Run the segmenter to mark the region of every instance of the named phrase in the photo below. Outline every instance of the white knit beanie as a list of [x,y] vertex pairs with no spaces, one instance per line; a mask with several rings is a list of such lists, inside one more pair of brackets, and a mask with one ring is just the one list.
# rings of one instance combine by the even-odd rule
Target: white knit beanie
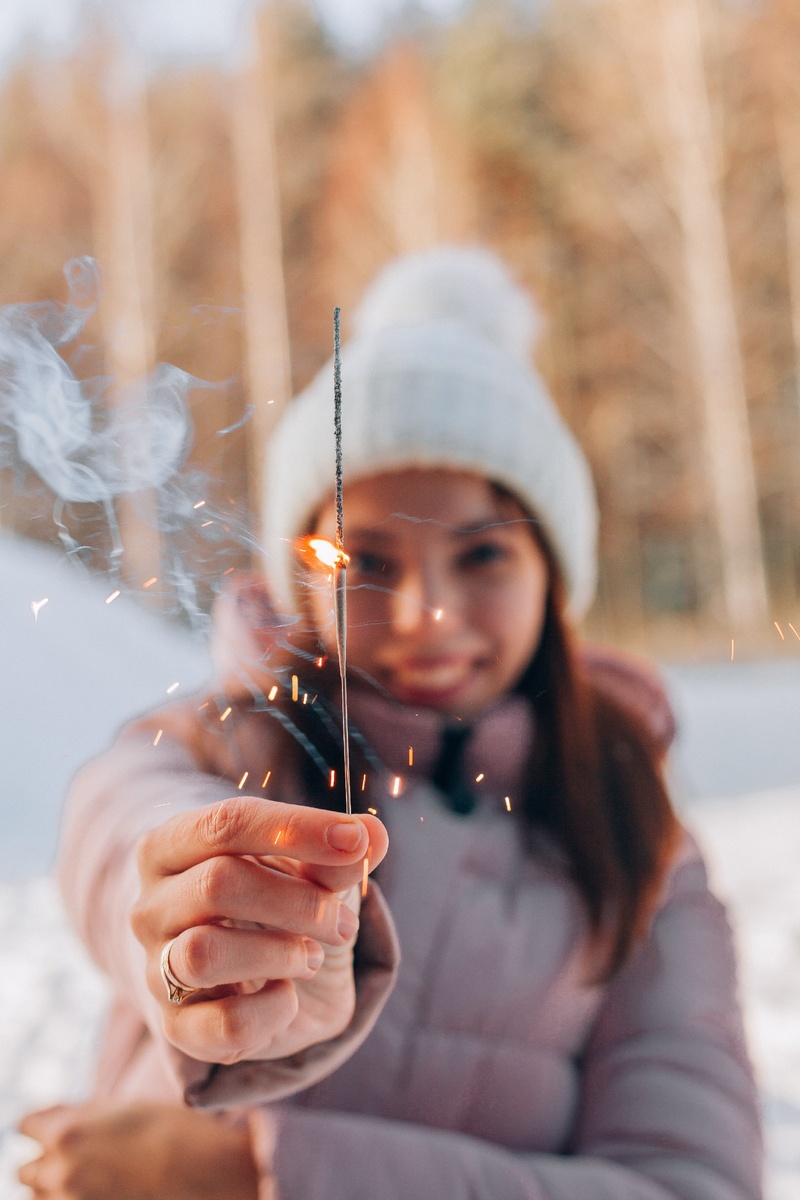
[[[472,471],[508,488],[539,522],[565,577],[572,615],[582,617],[592,600],[596,578],[596,507],[589,469],[579,447],[558,414],[539,375],[528,364],[536,317],[529,297],[514,284],[503,264],[493,254],[478,248],[442,247],[391,262],[371,284],[353,318],[354,336],[342,349],[342,429],[344,482],[413,467],[439,467]],[[334,491],[333,372],[332,363],[287,407],[268,445],[264,494],[263,532],[266,568],[277,605],[290,612],[296,605],[292,579],[297,568],[290,540],[306,532],[313,514]]]

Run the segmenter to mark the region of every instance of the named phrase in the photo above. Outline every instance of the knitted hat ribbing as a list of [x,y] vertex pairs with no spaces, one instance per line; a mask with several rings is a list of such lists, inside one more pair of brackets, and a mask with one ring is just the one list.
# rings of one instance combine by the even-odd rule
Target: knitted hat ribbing
[[[587,610],[595,587],[597,514],[591,478],[584,457],[555,408],[539,375],[526,363],[535,317],[532,305],[495,256],[478,248],[443,247],[392,262],[371,285],[353,319],[355,335],[342,350],[343,482],[410,467],[438,467],[473,471],[508,488],[537,519],[563,571],[574,616]],[[333,372],[329,364],[287,408],[268,445],[264,494],[263,533],[268,575],[277,605],[289,610],[295,606],[292,579],[295,570],[291,539],[305,532],[316,509],[332,494],[334,485]]]

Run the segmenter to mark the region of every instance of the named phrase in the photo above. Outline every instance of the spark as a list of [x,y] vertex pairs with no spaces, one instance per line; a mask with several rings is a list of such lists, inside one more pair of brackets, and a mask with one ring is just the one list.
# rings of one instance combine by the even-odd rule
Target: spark
[[292,700],[296,702],[298,698],[299,690],[299,681],[297,675],[292,675],[292,681],[291,692]]
[[121,590],[117,589],[110,594],[105,600],[106,605],[111,604],[115,600],[121,595]]
[[41,609],[49,602],[49,598],[43,598],[40,600],[35,600],[30,603],[31,612],[33,613],[35,623],[38,623],[38,616]]
[[505,805],[508,812],[511,812],[511,801],[509,796],[505,796]]
[[361,892],[362,898],[367,895],[368,886],[369,866],[368,857],[365,857],[363,861],[363,872]]
[[204,528],[214,523],[213,522],[212,520],[210,520],[202,522],[200,528]]
[[193,509],[197,510],[201,508],[206,505],[206,500],[204,499],[199,501],[193,505]]
[[401,776],[395,776],[392,788],[392,793],[395,797],[400,794],[401,780]]
[[283,835],[283,830],[278,830],[278,831],[274,840],[273,845],[277,845],[281,842]]
[[734,638],[731,638],[731,642],[730,661],[734,661],[735,653],[735,642]]
[[302,701],[303,705],[306,705],[308,701],[308,693],[304,692]]
[[482,782],[486,775],[482,772],[476,776],[475,782],[478,783]]
[[777,621],[774,621],[774,624],[781,637],[781,639],[785,641],[785,637],[781,628]]
[[414,757],[413,747],[409,745],[408,754],[408,763],[409,767],[413,767]]
[[440,608],[435,611],[434,616],[434,620],[438,621],[442,619],[443,613],[443,609]]
[[271,777],[272,771],[268,770],[266,774],[262,783],[261,788],[264,789],[267,785],[269,778]]
[[326,660],[326,656],[320,656],[317,660],[316,664],[318,668],[322,668]]
[[146,589],[154,585],[158,581],[158,577],[152,577],[147,581],[143,584],[143,588]]
[[336,773],[335,770],[331,769],[330,772],[329,785],[331,789],[334,788],[335,784]]
[[279,690],[277,685],[273,685],[268,694],[268,700],[273,702],[277,695]]
[[791,629],[795,636],[799,641],[800,639],[800,635],[792,624],[793,623],[789,623],[789,628]]
[[225,710],[220,717],[220,721],[223,723],[232,711],[232,707],[228,706]]
[[243,787],[249,775],[249,771],[245,771],[238,785],[238,790],[242,790]]
[[346,565],[350,561],[348,555],[329,540],[315,536],[309,536],[296,539],[294,543],[295,549],[308,565],[317,569],[325,569],[329,570],[341,565]]
[[234,572],[236,568],[232,566],[223,572],[223,576],[226,576]]
[[199,712],[204,710],[204,709],[209,707],[210,702],[208,700],[198,707],[197,711]]
[[377,809],[372,807],[369,807],[367,811],[372,815],[378,816],[377,815]]
[[166,690],[167,694],[171,694],[179,688],[180,684],[179,682],[175,682],[169,686]]
[[365,773],[362,777],[361,790],[363,792],[365,791],[366,787],[367,780],[367,776]]
[[163,729],[159,729],[154,740],[153,745],[156,746],[158,745],[161,739],[163,733]]

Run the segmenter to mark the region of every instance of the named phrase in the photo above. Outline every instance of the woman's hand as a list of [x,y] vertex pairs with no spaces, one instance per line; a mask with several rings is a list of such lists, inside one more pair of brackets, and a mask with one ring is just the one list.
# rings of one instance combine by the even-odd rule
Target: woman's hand
[[258,1200],[259,1181],[248,1132],[201,1112],[172,1106],[140,1103],[111,1108],[90,1105],[76,1108],[61,1106],[29,1115],[20,1124],[21,1132],[41,1143],[41,1156],[19,1169],[19,1181],[31,1188],[36,1200],[165,1200]]
[[[243,1060],[282,1058],[342,1033],[352,1018],[355,1000],[352,960],[362,879],[384,856],[389,842],[383,824],[373,816],[349,817],[321,810],[243,796],[175,817],[143,838],[139,848],[141,893],[130,919],[135,934],[147,952],[147,985],[162,1007],[164,1033],[171,1043],[194,1059],[228,1065]],[[170,1003],[161,970],[161,955],[168,942],[170,972],[186,987],[203,989],[177,1005]]]

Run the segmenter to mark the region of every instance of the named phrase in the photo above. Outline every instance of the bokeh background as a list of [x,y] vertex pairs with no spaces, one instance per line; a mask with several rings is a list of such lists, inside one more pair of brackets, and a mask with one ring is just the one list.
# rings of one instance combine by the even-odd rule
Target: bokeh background
[[[342,306],[344,328],[365,284],[389,258],[443,241],[488,243],[537,298],[542,320],[535,361],[592,463],[602,510],[600,589],[585,632],[647,653],[663,663],[682,727],[673,769],[676,798],[702,839],[741,932],[745,996],[768,1119],[770,1200],[800,1196],[800,886],[795,880],[800,838],[800,8],[791,0],[315,0],[143,0],[139,3],[5,0],[0,25],[0,637],[3,844],[0,848],[0,1114],[5,1130],[0,1171],[26,1152],[9,1128],[24,1107],[82,1093],[105,991],[68,937],[48,872],[68,775],[130,714],[204,678],[203,620],[226,572],[254,561],[261,449],[279,410],[330,356],[333,305]],[[162,495],[113,496],[111,505],[63,502],[22,453],[3,378],[10,360],[1,329],[5,306],[68,300],[64,264],[89,255],[101,265],[98,302],[63,358],[109,412],[160,362],[185,372],[192,445],[178,475],[185,516],[165,515]],[[124,551],[115,557],[111,510]]]

